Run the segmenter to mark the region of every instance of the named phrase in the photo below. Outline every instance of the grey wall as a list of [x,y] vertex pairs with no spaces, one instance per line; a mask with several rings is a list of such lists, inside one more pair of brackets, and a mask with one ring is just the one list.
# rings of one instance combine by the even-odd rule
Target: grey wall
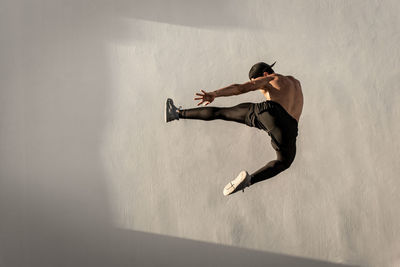
[[[333,262],[370,266],[396,266],[400,265],[399,150],[399,82],[400,4],[396,1],[160,1],[80,1],[46,0],[42,1],[2,0],[0,7],[0,266],[25,266],[130,265],[132,259],[127,256],[136,245],[119,240],[139,231]],[[177,121],[167,124],[163,121],[164,102],[169,96],[185,108],[194,107],[193,95],[201,89],[214,90],[226,85],[246,81],[248,69],[257,61],[276,61],[276,72],[297,77],[302,83],[305,101],[303,114],[300,121],[297,156],[290,169],[274,178],[227,198],[222,195],[223,186],[243,169],[253,172],[274,158],[266,133],[239,124],[220,121]],[[246,101],[260,102],[264,100],[259,91],[244,95],[215,99],[214,106],[230,106]]]

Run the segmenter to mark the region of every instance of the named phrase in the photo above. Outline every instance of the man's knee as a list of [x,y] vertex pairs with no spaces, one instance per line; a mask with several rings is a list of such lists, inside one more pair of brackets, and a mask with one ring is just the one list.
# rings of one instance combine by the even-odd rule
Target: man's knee
[[226,113],[224,109],[225,108],[214,108],[213,111],[214,117],[217,119],[226,119]]
[[290,167],[294,160],[294,157],[285,157],[283,158],[282,158],[279,160],[283,169],[284,170],[288,169]]
[[281,159],[277,159],[277,160],[272,161],[267,164],[266,166],[268,166],[278,172],[281,172],[289,168],[291,164],[289,161],[286,161]]
[[291,165],[293,162],[295,158],[296,152],[295,147],[294,149],[292,148],[281,147],[279,150],[278,154],[277,152],[278,158],[278,159],[282,164],[282,166],[286,169],[288,169]]
[[283,168],[285,170],[289,168],[291,166],[292,162],[293,161],[288,161],[286,160],[282,162]]

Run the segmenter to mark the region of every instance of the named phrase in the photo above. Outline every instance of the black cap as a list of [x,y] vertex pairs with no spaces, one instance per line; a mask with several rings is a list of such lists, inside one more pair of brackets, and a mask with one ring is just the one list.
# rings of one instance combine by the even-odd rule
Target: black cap
[[271,68],[275,65],[276,61],[271,65],[270,65],[264,62],[259,62],[253,65],[249,72],[249,79],[256,78],[263,76],[264,71],[265,72],[268,72],[269,74],[274,73],[273,69]]

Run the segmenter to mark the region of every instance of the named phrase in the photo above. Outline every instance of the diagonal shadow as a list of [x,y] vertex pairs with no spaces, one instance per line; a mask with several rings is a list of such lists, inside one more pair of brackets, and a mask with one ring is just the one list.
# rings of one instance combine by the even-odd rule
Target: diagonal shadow
[[[240,1],[210,0],[199,1],[189,0],[162,0],[132,1],[124,0],[117,3],[116,9],[119,14],[125,17],[164,23],[193,27],[200,28],[223,27],[246,28],[261,28],[261,23],[255,18],[250,19],[252,16],[243,16],[242,13],[247,13],[251,14],[252,10],[243,10],[249,6]],[[241,8],[242,12],[238,12]]]
[[[350,266],[318,260],[247,249],[210,243],[162,235],[114,228],[92,229],[86,232],[79,233],[75,232],[69,237],[64,236],[65,232],[58,233],[50,231],[52,235],[48,236],[45,231],[41,232],[42,238],[30,246],[29,266],[73,266],[77,267],[92,266],[100,267],[115,266],[173,266],[177,267],[190,266],[216,266],[220,267],[251,266],[275,266],[322,267],[329,267]],[[58,239],[62,236],[63,240]]]
[[118,241],[122,248],[131,248],[125,251],[118,249],[118,246],[113,246],[115,249],[114,255],[118,255],[122,258],[130,257],[137,266],[218,266],[222,267],[243,266],[292,266],[317,267],[351,266],[322,261],[268,252],[247,249],[210,243],[155,234],[120,229],[115,231],[114,236],[119,236]]

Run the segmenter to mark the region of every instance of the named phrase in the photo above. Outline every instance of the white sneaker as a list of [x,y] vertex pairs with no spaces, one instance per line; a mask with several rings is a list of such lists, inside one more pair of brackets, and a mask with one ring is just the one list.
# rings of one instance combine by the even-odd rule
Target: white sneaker
[[246,171],[241,171],[237,177],[237,178],[232,181],[226,185],[223,191],[223,194],[226,196],[234,193],[240,190],[243,190],[243,193],[245,188],[250,186],[251,184],[251,175]]
[[179,115],[178,111],[182,108],[180,106],[179,110],[174,104],[172,99],[168,98],[166,102],[165,109],[165,121],[168,122],[175,120],[179,120]]

